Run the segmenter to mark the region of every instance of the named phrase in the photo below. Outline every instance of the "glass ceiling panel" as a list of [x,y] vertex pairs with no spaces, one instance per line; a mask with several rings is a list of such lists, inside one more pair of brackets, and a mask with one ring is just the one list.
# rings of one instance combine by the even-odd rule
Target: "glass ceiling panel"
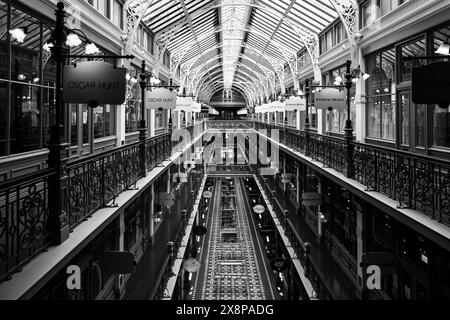
[[[214,71],[212,79],[223,89],[229,89],[235,87],[233,83],[238,79],[249,81],[253,81],[247,74],[259,81],[259,76],[266,77],[266,71],[275,72],[271,60],[284,64],[288,70],[285,52],[297,54],[306,51],[303,42],[291,25],[291,22],[306,29],[313,34],[318,34],[338,17],[336,10],[329,0],[258,0],[249,5],[243,1],[233,0],[212,1],[208,0],[154,0],[144,17],[143,20],[157,36],[172,27],[181,23],[182,27],[173,35],[168,44],[168,48],[171,53],[178,52],[185,53],[180,63],[195,62],[190,69],[204,65],[200,73],[209,79]],[[258,75],[248,70],[254,70]]]

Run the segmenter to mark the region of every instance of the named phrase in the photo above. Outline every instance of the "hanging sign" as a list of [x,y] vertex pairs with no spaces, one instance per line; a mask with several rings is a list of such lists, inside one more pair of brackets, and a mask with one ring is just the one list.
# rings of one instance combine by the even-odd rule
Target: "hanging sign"
[[159,202],[162,206],[171,207],[174,205],[175,200],[175,196],[171,193],[160,193],[159,196]]
[[208,199],[212,198],[212,194],[213,196],[212,192],[208,191],[206,191],[203,193],[203,197],[207,199]]
[[202,108],[202,104],[197,102],[193,102],[192,108],[192,112],[199,113],[200,113]]
[[450,103],[450,80],[449,76],[450,72],[450,62],[438,62],[421,67],[413,68],[412,73],[412,101],[416,104],[437,104],[443,108],[447,108]]
[[285,271],[288,267],[288,263],[285,259],[281,258],[277,258],[271,261],[271,267],[274,271],[281,272]]
[[283,174],[282,175],[282,183],[286,184],[290,183],[293,179],[294,178],[294,174],[290,173],[285,173]]
[[87,104],[92,107],[96,107],[102,104],[122,105],[125,101],[126,95],[126,68],[114,68],[113,65],[100,61],[90,61],[80,63],[75,66],[72,65],[64,67],[63,92],[63,98],[65,103],[74,103]]
[[185,261],[183,267],[184,270],[190,273],[195,273],[200,269],[201,265],[201,264],[198,260],[194,259],[189,259]]
[[322,205],[322,195],[318,193],[303,193],[302,196],[302,205],[305,206],[315,206]]
[[315,93],[315,103],[314,107],[318,109],[329,109],[329,108],[341,110],[346,108],[347,94],[345,90],[340,90],[333,88],[327,88],[323,90]]
[[264,213],[265,211],[265,207],[261,205],[256,205],[253,209],[255,213],[260,214]]
[[199,225],[198,225],[194,227],[193,230],[194,235],[198,236],[202,236],[206,234],[207,232],[207,228],[203,226]]
[[176,104],[176,110],[179,111],[191,112],[193,109],[194,103],[191,97],[177,97]]
[[152,90],[146,91],[145,99],[146,103],[146,109],[175,109],[177,101],[177,90],[171,90],[164,88],[152,88]]
[[292,112],[293,111],[306,111],[306,100],[303,98],[293,96],[286,100],[286,111]]

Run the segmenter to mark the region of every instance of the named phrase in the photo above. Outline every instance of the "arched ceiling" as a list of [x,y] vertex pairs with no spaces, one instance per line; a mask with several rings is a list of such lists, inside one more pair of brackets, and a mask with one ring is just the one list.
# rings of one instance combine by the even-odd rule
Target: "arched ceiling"
[[[317,54],[318,46],[317,35],[339,16],[344,19],[343,13],[337,9],[356,8],[355,0],[240,0],[153,0],[142,19],[154,33],[156,45],[162,53],[168,49],[171,54],[171,75],[181,69],[182,86],[194,93],[201,95],[200,90],[208,89],[202,97],[207,99],[212,97],[216,91],[234,89],[245,93],[247,101],[254,101],[261,95],[271,92],[276,81],[283,89],[285,68],[296,74],[298,53],[306,48],[312,57]],[[348,33],[351,22],[346,25]]]

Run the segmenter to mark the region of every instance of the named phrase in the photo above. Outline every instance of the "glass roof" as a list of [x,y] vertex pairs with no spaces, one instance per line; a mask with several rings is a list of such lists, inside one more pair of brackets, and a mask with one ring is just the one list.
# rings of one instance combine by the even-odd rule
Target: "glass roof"
[[153,0],[143,20],[155,34],[156,39],[160,37],[169,41],[165,43],[172,56],[178,57],[178,65],[184,73],[195,69],[195,74],[202,79],[194,79],[196,84],[209,83],[216,91],[226,89],[237,89],[247,93],[259,81],[267,81],[268,72],[275,75],[278,67],[287,65],[289,56],[297,57],[298,53],[305,48],[304,42],[294,29],[293,24],[298,28],[306,31],[310,34],[317,35],[339,16],[330,0],[217,0],[213,1],[203,0]]

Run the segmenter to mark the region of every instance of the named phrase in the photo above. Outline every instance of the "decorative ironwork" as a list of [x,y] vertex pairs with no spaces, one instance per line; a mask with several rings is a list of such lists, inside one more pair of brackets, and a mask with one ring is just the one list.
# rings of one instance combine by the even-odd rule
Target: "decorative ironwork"
[[69,224],[71,229],[75,228],[80,223],[99,209],[106,206],[110,203],[114,207],[116,197],[123,191],[134,188],[138,179],[140,178],[139,169],[139,144],[134,144],[129,146],[78,160],[68,164],[69,190]]
[[370,146],[366,144],[355,143],[354,161],[355,163],[355,179],[367,186],[369,190],[377,191],[383,193],[391,198],[399,201],[399,207],[407,207],[417,210],[450,227],[450,163],[411,153],[374,146]]
[[357,8],[358,4],[357,4],[356,0],[330,0],[331,4],[334,6],[340,17],[346,29],[348,35],[350,40],[354,42],[354,36],[356,32],[356,24],[357,20],[356,16]]
[[33,175],[11,180],[0,184],[0,281],[11,278],[12,273],[19,271],[21,267],[32,258],[51,245],[51,241],[53,228],[49,220],[49,198],[48,189],[49,181],[56,172],[53,170],[46,170]]
[[326,166],[334,169],[339,172],[341,172],[344,170],[346,162],[345,156],[346,150],[345,140],[328,136],[310,133],[310,138],[309,142],[310,148],[310,156],[315,160],[322,162]]

